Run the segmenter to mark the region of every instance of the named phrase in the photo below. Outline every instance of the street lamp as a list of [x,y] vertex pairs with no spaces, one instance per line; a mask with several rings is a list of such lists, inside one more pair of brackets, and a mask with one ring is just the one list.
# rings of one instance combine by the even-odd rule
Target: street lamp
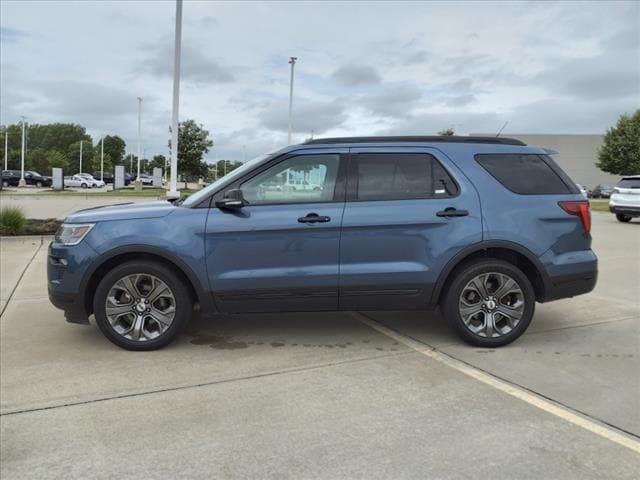
[[25,121],[26,117],[21,116],[22,122],[22,129],[21,152],[21,178],[19,182],[19,186],[25,186],[26,184],[24,176],[25,151]]
[[79,173],[83,173],[82,170],[83,151],[83,140],[81,140],[80,144],[79,163]]
[[104,134],[101,138],[101,175],[100,180],[103,181],[104,165]]
[[138,155],[137,168],[137,175],[136,182],[140,182],[140,172],[141,150],[141,142],[142,144],[141,135],[141,117],[142,101],[142,97],[137,97],[138,103],[138,130],[137,151]]
[[179,198],[179,194],[177,190],[177,177],[178,173],[177,169],[179,129],[179,98],[181,47],[182,9],[182,0],[176,0],[175,34],[174,47],[174,65],[173,88],[172,120],[171,157],[171,170],[170,187],[167,193],[167,198]]
[[4,170],[7,170],[8,168],[8,124],[5,128],[5,132],[4,153]]
[[291,65],[290,76],[289,104],[288,119],[288,145],[292,144],[291,143],[292,131],[292,115],[293,97],[294,75],[294,67],[298,57],[290,57],[289,64]]

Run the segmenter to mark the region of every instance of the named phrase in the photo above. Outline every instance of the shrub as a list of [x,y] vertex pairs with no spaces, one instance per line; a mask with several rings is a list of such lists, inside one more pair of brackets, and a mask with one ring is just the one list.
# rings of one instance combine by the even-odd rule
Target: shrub
[[25,215],[23,211],[20,207],[2,207],[0,210],[0,235],[18,235],[23,233],[26,223]]

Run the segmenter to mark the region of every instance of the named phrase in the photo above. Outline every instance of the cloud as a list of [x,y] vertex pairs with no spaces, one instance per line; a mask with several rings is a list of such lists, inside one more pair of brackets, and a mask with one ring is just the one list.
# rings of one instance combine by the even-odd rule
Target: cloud
[[416,108],[422,97],[422,92],[419,87],[409,84],[410,85],[388,86],[381,92],[361,97],[358,104],[372,113],[387,117],[392,117],[403,118],[408,116],[410,112]]
[[370,66],[362,65],[344,65],[335,70],[331,77],[340,85],[353,87],[358,86],[379,84],[382,80],[376,69]]
[[[181,79],[198,83],[216,84],[233,82],[235,78],[231,67],[223,65],[221,61],[210,58],[204,53],[207,49],[198,48],[190,45],[183,45],[181,56]],[[142,69],[148,73],[159,76],[173,76],[173,61],[174,55],[172,43],[162,43],[152,48],[142,63]]]
[[[340,100],[324,102],[306,102],[299,105],[294,105],[293,124],[293,132],[308,134],[313,131],[317,134],[323,133],[331,129],[336,128],[343,124],[347,118],[343,104]],[[283,101],[277,104],[273,104],[262,112],[259,117],[261,123],[265,128],[276,131],[284,132],[288,131],[288,111],[286,102]]]
[[449,96],[444,99],[444,103],[449,106],[456,107],[461,107],[469,105],[477,102],[476,96],[472,94],[464,94],[466,95]]
[[28,33],[22,30],[12,28],[0,27],[0,41],[3,43],[15,43],[21,40],[30,36]]

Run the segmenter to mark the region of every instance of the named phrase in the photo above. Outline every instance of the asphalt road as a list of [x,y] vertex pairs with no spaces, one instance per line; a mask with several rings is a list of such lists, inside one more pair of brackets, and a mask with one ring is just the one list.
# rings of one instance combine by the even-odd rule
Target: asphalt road
[[463,344],[444,326],[437,312],[373,312],[318,314],[273,314],[221,317],[212,323],[196,319],[176,344],[157,352],[135,353],[119,349],[105,340],[95,326],[68,325],[46,297],[46,246],[37,241],[1,241],[0,336],[0,475],[2,479],[25,478],[344,478],[637,478],[640,465],[640,222],[622,225],[609,214],[593,213],[594,248],[600,259],[600,280],[594,293],[539,306],[530,330],[517,342],[501,349],[480,349]]

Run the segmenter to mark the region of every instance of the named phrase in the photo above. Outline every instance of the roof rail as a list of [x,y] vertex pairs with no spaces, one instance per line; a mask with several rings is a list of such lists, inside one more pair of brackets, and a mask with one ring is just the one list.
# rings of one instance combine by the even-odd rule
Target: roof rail
[[307,140],[303,144],[324,144],[347,143],[363,143],[414,142],[419,142],[426,143],[431,142],[454,143],[471,143],[494,144],[508,145],[527,146],[524,142],[516,139],[505,137],[461,136],[364,136],[362,137],[347,137],[319,138]]

